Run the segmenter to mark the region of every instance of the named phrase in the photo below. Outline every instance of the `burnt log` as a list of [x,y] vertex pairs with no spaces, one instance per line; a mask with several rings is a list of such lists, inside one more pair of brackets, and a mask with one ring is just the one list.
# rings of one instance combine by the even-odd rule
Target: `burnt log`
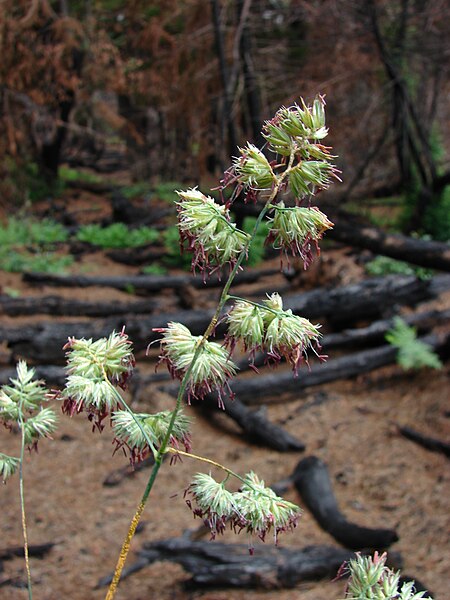
[[[61,287],[109,287],[126,291],[132,289],[136,292],[158,292],[164,289],[180,289],[189,286],[197,288],[215,288],[220,287],[224,284],[220,277],[214,276],[205,281],[200,277],[192,277],[192,275],[166,275],[162,276],[152,275],[118,276],[99,276],[65,275],[29,272],[23,274],[23,280],[28,283]],[[252,283],[263,277],[270,276],[279,272],[274,269],[266,269],[262,270],[251,270],[238,273],[235,280],[235,285]]]
[[[236,422],[241,428],[246,437],[246,441],[251,441],[264,446],[281,452],[294,451],[305,451],[305,445],[281,427],[269,421],[265,416],[261,410],[251,410],[235,396],[232,401],[228,398],[224,399],[225,410],[224,414]],[[209,394],[204,401],[198,403],[197,405],[208,411],[218,409],[217,398],[214,394]]]
[[426,299],[430,299],[450,287],[450,275],[437,276],[429,280],[422,280],[412,276],[404,276],[394,275],[392,276],[372,278],[333,289],[319,288],[305,293],[288,295],[284,299],[284,309],[292,309],[294,313],[310,318],[325,317],[331,323],[341,327],[343,323],[354,323],[360,320],[365,320],[383,317],[385,313],[399,305],[405,305],[412,306]]
[[390,234],[373,227],[356,227],[338,220],[329,234],[330,238],[348,245],[366,249],[376,253],[423,267],[450,272],[450,245],[442,242],[423,240],[398,234]]
[[[15,353],[41,363],[61,363],[63,358],[60,348],[64,345],[69,336],[92,338],[108,336],[112,330],[120,331],[124,325],[137,351],[144,349],[151,342],[157,340],[160,334],[151,330],[163,326],[169,321],[181,322],[190,329],[193,335],[202,335],[213,315],[212,309],[180,311],[147,316],[121,315],[100,321],[57,322],[41,320],[26,327],[0,326],[0,340],[7,341],[10,349]],[[331,290],[321,289],[285,297],[284,302],[285,308],[309,318],[324,317],[334,321],[354,322],[362,318],[367,319],[382,312],[384,306],[392,307],[399,304],[415,304],[426,299],[430,299],[450,286],[450,276],[444,275],[425,281],[419,280],[413,277],[389,277],[378,279],[373,279]],[[223,325],[217,328],[217,335],[221,335],[225,329]]]
[[[124,570],[122,579],[157,561],[170,561],[181,565],[192,577],[188,584],[197,587],[244,588],[275,589],[292,588],[300,582],[334,577],[342,563],[354,557],[353,553],[345,549],[324,545],[310,546],[300,549],[290,549],[266,545],[258,545],[253,556],[249,554],[248,546],[215,542],[193,541],[186,537],[179,537],[145,544],[138,554],[137,562]],[[99,581],[97,588],[109,585],[112,577],[108,576]]]
[[[340,348],[370,346],[384,341],[386,333],[395,325],[394,318],[375,321],[366,327],[347,329],[341,332],[325,334],[321,343],[325,351],[331,348]],[[410,326],[415,326],[419,334],[427,333],[435,326],[448,322],[450,318],[450,310],[433,310],[409,314],[402,316],[402,319]]]
[[301,496],[304,503],[321,527],[327,532],[339,543],[345,547],[354,550],[382,550],[387,548],[399,539],[395,530],[363,527],[347,520],[339,508],[333,492],[327,466],[318,458],[314,456],[309,456],[300,461],[292,476],[294,484]]
[[[28,552],[29,556],[40,558],[44,557],[48,554],[55,544],[51,542],[40,544],[32,544],[28,546]],[[0,548],[0,560],[6,560],[11,559],[15,557],[24,557],[24,546],[13,546],[11,547]]]
[[430,451],[441,453],[450,458],[450,443],[434,438],[425,435],[409,427],[405,426],[398,426],[398,430],[401,435],[407,439],[414,442]]
[[0,298],[0,315],[15,316],[46,314],[54,316],[78,316],[97,317],[114,315],[133,314],[147,314],[153,312],[157,306],[156,300],[144,300],[132,302],[115,302],[102,301],[94,302],[74,300],[58,296],[47,296],[37,297],[27,296],[13,298],[9,296],[2,295]]

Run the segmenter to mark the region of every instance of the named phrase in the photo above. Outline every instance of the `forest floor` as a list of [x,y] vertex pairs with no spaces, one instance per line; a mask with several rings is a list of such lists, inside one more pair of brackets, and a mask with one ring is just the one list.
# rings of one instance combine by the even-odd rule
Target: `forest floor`
[[[286,478],[304,456],[315,454],[327,464],[339,506],[349,520],[368,527],[396,528],[400,539],[391,549],[402,553],[405,574],[421,581],[434,595],[434,600],[447,600],[450,596],[450,469],[446,456],[430,452],[398,435],[397,424],[412,426],[431,436],[446,440],[450,439],[449,398],[449,363],[440,371],[423,370],[407,374],[394,365],[354,378],[281,396],[276,392],[264,399],[268,418],[305,443],[306,452],[280,453],[248,443],[235,425],[222,415],[207,416],[198,409],[187,409],[193,415],[193,451],[225,464],[241,474],[253,470],[270,485]],[[112,488],[102,484],[111,472],[127,465],[127,459],[120,453],[113,454],[112,437],[108,429],[99,435],[82,414],[70,419],[62,415],[53,441],[42,440],[38,453],[27,454],[24,469],[29,540],[32,545],[49,542],[56,544],[44,559],[31,558],[34,600],[97,600],[105,596],[105,589],[95,589],[98,580],[113,571],[121,544],[150,472],[142,469]],[[158,562],[122,580],[116,600],[239,600],[245,595],[246,600],[331,600],[343,599],[344,581],[305,582],[289,590],[193,589],[187,585],[190,576],[180,567],[168,562]],[[133,541],[129,564],[143,543],[181,535],[185,530],[199,527],[199,521],[193,521],[182,494],[200,465],[184,459],[182,463],[163,467],[143,517],[143,527]],[[1,487],[0,547],[5,548],[22,544],[18,483],[17,477]],[[323,249],[322,267],[310,276],[342,284],[361,278],[361,271],[353,264],[353,256],[339,248]],[[337,544],[305,511],[295,532],[280,536],[281,546],[299,548],[313,544]],[[27,598],[23,558],[4,561],[0,578],[0,599],[19,600]],[[77,266],[79,273],[88,265],[90,274],[134,274],[137,269],[113,263],[100,253],[83,256]],[[149,412],[173,407],[173,398],[158,390],[155,384],[145,387],[133,409]],[[128,294],[104,288],[58,289],[58,293],[78,299],[130,300]],[[27,286],[19,274],[1,273],[2,285],[19,291],[22,296],[55,294],[54,288]],[[0,450],[14,455],[18,452],[19,437],[2,429],[0,433]],[[154,371],[155,360],[138,354],[138,366],[143,375]],[[215,302],[218,291],[201,292],[201,306]],[[223,541],[247,544],[245,533],[237,538],[227,532]],[[285,493],[285,498],[301,505],[301,500],[293,487]],[[429,306],[448,306],[450,297],[448,293]],[[24,326],[39,318],[20,318]]]

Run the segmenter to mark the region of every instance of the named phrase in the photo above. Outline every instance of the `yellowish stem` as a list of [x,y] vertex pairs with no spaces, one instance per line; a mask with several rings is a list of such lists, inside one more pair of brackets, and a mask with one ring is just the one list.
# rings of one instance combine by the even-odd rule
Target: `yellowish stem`
[[123,543],[120,554],[118,559],[113,578],[109,587],[105,600],[112,600],[116,592],[124,565],[130,548],[131,542],[142,514],[145,506],[145,502],[141,501],[133,517],[128,531]]

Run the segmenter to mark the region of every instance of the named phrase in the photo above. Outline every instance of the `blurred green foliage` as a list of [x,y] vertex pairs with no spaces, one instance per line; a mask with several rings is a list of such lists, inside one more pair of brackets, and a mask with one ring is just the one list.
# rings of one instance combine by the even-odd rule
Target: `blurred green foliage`
[[430,367],[436,369],[442,368],[442,364],[439,358],[429,345],[417,339],[417,332],[415,328],[407,325],[404,320],[399,317],[395,317],[394,321],[394,325],[386,334],[385,339],[392,345],[398,348],[397,362],[404,370],[417,369],[424,367]]
[[159,232],[155,229],[147,227],[142,227],[135,229],[130,229],[123,223],[117,222],[106,227],[96,224],[90,224],[81,226],[75,237],[80,241],[104,248],[126,248],[142,246],[153,243],[159,240],[160,236]]

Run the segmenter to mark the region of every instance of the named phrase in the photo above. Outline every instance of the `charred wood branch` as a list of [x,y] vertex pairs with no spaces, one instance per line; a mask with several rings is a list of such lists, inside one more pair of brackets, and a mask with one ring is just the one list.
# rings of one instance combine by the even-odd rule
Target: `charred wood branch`
[[[202,334],[212,318],[213,310],[205,309],[164,313],[137,318],[132,315],[119,316],[99,321],[58,322],[42,321],[27,326],[5,327],[0,326],[0,339],[7,341],[9,348],[14,352],[39,363],[56,364],[61,363],[63,359],[61,349],[69,336],[91,338],[106,337],[114,330],[119,331],[124,326],[137,351],[144,349],[151,342],[157,340],[159,334],[151,329],[160,327],[170,321],[181,322],[190,329],[193,335]],[[397,304],[415,304],[426,299],[430,299],[450,286],[450,276],[445,275],[425,281],[411,277],[401,277],[397,276],[370,279],[357,284],[331,290],[320,289],[302,294],[291,295],[285,298],[285,308],[292,309],[294,313],[310,318],[325,317],[334,322],[353,322],[359,319],[368,319],[379,314],[385,306],[393,307]],[[220,326],[216,334],[222,333]]]
[[430,451],[441,453],[450,458],[450,443],[442,441],[438,439],[427,436],[409,427],[405,426],[398,426],[399,433],[407,439],[416,443]]
[[399,539],[397,533],[390,529],[377,529],[360,526],[347,520],[340,510],[333,492],[327,466],[318,458],[314,456],[309,456],[299,462],[293,474],[293,481],[305,504],[321,527],[337,541],[345,547],[354,550],[382,550],[388,547]]
[[355,322],[361,319],[365,320],[378,317],[384,313],[386,308],[404,304],[412,306],[426,299],[430,299],[450,286],[450,276],[446,275],[439,276],[427,281],[418,279],[412,276],[395,276],[372,278],[356,283],[333,289],[319,288],[305,293],[292,295],[284,297],[284,305],[286,309],[291,309],[295,313],[308,318],[327,318],[331,323]]
[[[138,561],[124,570],[122,577],[126,577],[157,561],[170,561],[179,564],[192,576],[189,585],[201,587],[280,589],[293,587],[302,581],[317,580],[334,577],[341,564],[355,556],[352,552],[339,548],[325,545],[309,546],[297,550],[260,545],[256,549],[254,556],[249,555],[248,546],[215,542],[192,541],[186,537],[181,537],[145,544],[138,554]],[[100,580],[97,587],[108,585],[111,580],[111,575]]]
[[388,234],[379,229],[370,227],[357,227],[348,225],[338,220],[328,237],[350,245],[371,250],[372,252],[423,267],[450,272],[450,245],[442,242],[421,240],[397,234]]
[[76,316],[97,317],[124,314],[147,314],[153,312],[158,304],[153,300],[145,300],[127,303],[119,302],[94,302],[73,300],[58,296],[30,297],[23,297],[13,298],[9,296],[0,296],[0,315],[17,316],[44,314],[55,316]]
[[[351,215],[344,215],[341,210],[336,214],[336,209],[330,206],[328,210],[323,208],[334,223],[334,227],[326,235],[326,239],[370,250],[375,253],[383,255],[427,268],[450,272],[450,245],[445,243],[433,241],[421,240],[398,234],[389,234],[378,228],[362,226],[355,222]],[[232,209],[244,215],[258,216],[259,211],[252,205],[237,206]],[[442,189],[448,182],[450,174],[438,180],[437,188]],[[347,223],[351,220],[351,225]]]
[[[41,273],[24,273],[23,280],[31,284],[48,285],[59,287],[110,287],[126,291],[131,288],[136,291],[158,292],[164,289],[180,289],[189,285],[196,288],[222,287],[223,281],[218,277],[212,277],[205,282],[199,277],[193,278],[189,275],[150,276],[146,275],[112,277],[92,277],[77,275],[70,276]],[[270,276],[279,272],[273,268],[263,270],[255,270],[238,273],[235,280],[235,285],[253,283],[263,277]]]
[[[385,334],[394,326],[394,319],[385,319],[376,321],[365,327],[350,329],[337,333],[324,334],[322,345],[324,351],[334,348],[340,348],[368,346],[383,342],[385,338]],[[402,316],[402,319],[410,326],[415,326],[420,334],[428,333],[435,326],[448,322],[450,319],[450,309],[442,311],[435,310],[415,313]]]
[[112,260],[119,263],[133,266],[148,265],[161,260],[167,256],[167,251],[163,248],[155,246],[154,247],[148,246],[144,246],[135,248],[112,250],[105,254]]
[[[33,544],[28,547],[28,552],[30,556],[39,558],[43,558],[48,554],[55,544],[50,542],[49,543],[37,544]],[[11,559],[15,557],[24,557],[24,550],[23,546],[14,546],[12,547],[0,548],[0,560],[6,560]]]
[[116,469],[112,471],[107,475],[103,481],[103,485],[109,487],[113,487],[119,485],[123,480],[134,476],[136,472],[138,472],[146,468],[148,468],[154,465],[154,456],[150,456],[139,462],[135,463],[133,467],[130,465]]
[[[225,408],[224,414],[234,420],[242,429],[245,435],[247,441],[252,441],[264,446],[281,452],[292,451],[305,451],[305,445],[278,425],[272,423],[264,416],[260,410],[253,411],[247,408],[236,396],[232,402],[229,398],[224,400]],[[210,394],[199,406],[203,407],[207,410],[218,410],[217,398],[214,394]]]

